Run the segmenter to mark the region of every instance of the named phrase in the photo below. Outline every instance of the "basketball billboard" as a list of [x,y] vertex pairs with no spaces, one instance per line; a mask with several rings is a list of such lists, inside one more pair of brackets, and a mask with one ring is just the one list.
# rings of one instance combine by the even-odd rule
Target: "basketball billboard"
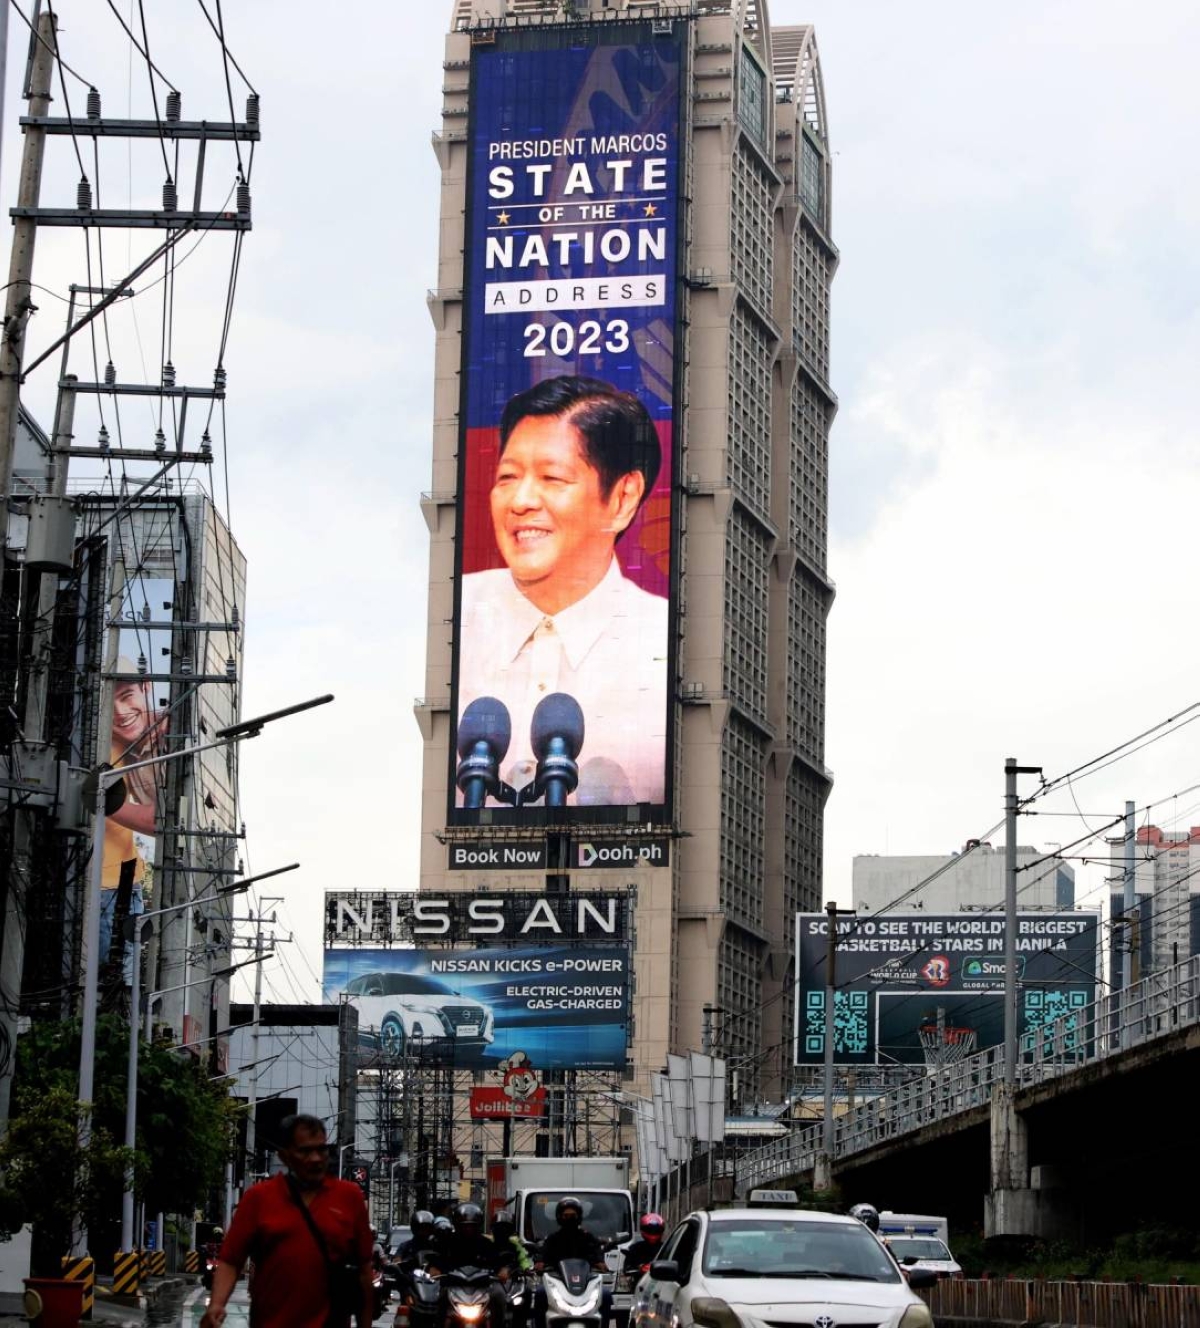
[[587,823],[654,823],[669,820],[670,786],[675,435],[682,24],[647,21],[585,27],[498,28],[472,47],[464,285],[452,714],[448,818],[452,825],[538,825],[548,820]]
[[[1004,1041],[1005,919],[993,912],[934,915],[919,913],[845,918],[839,921],[835,979],[835,1062],[847,1065],[927,1064],[948,1047],[964,1051],[999,1045]],[[1097,913],[1031,913],[1018,914],[1017,956],[1019,1037],[1023,1039],[1096,1000],[1098,917]],[[815,1065],[824,1061],[828,926],[827,914],[797,914],[796,1064]]]

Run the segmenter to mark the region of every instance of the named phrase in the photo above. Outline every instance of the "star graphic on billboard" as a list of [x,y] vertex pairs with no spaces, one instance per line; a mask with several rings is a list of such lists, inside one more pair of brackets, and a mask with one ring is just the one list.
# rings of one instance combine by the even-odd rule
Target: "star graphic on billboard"
[[500,225],[507,225],[510,219],[510,215],[507,211],[501,210],[497,215],[497,220]]
[[644,215],[647,217],[653,217],[657,215],[657,208],[655,204],[651,203],[646,203],[644,210]]

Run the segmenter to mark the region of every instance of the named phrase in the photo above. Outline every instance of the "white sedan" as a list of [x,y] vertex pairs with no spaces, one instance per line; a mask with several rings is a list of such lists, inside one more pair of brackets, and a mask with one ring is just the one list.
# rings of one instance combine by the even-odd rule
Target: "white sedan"
[[[930,1312],[905,1279],[881,1242],[859,1220],[839,1215],[788,1209],[747,1208],[692,1213],[676,1228],[637,1289],[632,1318],[633,1328],[842,1328],[934,1328]],[[937,1279],[918,1275],[917,1286]]]

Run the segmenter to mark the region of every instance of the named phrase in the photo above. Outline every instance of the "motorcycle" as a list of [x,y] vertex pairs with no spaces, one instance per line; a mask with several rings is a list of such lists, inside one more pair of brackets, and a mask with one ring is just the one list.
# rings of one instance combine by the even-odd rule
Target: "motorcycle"
[[440,1279],[427,1271],[425,1266],[426,1256],[415,1267],[397,1264],[390,1266],[400,1302],[395,1315],[395,1328],[440,1328],[439,1312],[441,1291]]
[[504,1328],[504,1324],[490,1324],[491,1287],[496,1275],[489,1270],[472,1267],[463,1267],[441,1274],[441,1288],[445,1295],[445,1328]]
[[205,1255],[204,1264],[204,1268],[201,1279],[204,1289],[211,1291],[213,1286],[213,1278],[217,1263],[217,1254],[209,1252]]
[[546,1298],[546,1328],[569,1324],[571,1328],[605,1328],[603,1304],[604,1281],[601,1272],[594,1271],[587,1259],[564,1259],[556,1270],[546,1269],[543,1275],[543,1287]]
[[510,1328],[524,1328],[529,1322],[532,1314],[533,1298],[533,1289],[529,1278],[526,1274],[516,1271],[511,1271],[507,1281],[503,1283]]
[[383,1314],[390,1297],[390,1291],[387,1284],[383,1265],[377,1265],[373,1268],[372,1277],[372,1303],[373,1317],[378,1318]]

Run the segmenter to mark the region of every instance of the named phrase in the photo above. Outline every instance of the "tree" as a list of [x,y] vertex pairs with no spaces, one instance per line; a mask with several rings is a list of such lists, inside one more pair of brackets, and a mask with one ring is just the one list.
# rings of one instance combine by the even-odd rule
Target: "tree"
[[0,1146],[0,1238],[8,1239],[27,1222],[34,1226],[30,1268],[34,1276],[60,1277],[62,1257],[70,1252],[74,1228],[81,1214],[91,1211],[105,1193],[120,1188],[130,1153],[114,1144],[108,1130],[94,1125],[87,1146],[79,1147],[80,1106],[71,1090],[59,1084],[34,1087],[26,1084],[17,1091],[16,1112],[10,1119],[7,1132]]
[[[212,1081],[192,1059],[162,1044],[142,1044],[139,1049],[137,1146],[133,1156],[135,1183],[150,1211],[189,1212],[201,1205],[220,1182],[231,1151],[238,1106],[228,1095],[227,1081]],[[94,1156],[71,1156],[72,1166],[55,1175],[78,1174],[81,1181],[64,1189],[74,1219],[83,1214],[91,1233],[111,1228],[119,1217],[127,1154],[111,1142],[124,1136],[128,1025],[116,1016],[102,1016],[97,1023],[93,1116]],[[44,1148],[37,1145],[37,1131],[57,1123],[55,1136],[61,1143],[74,1136],[80,1034],[78,1022],[37,1024],[18,1042],[18,1115],[10,1122],[9,1139],[28,1139],[29,1146],[15,1175],[32,1177]],[[61,1213],[43,1215],[49,1243],[61,1241]],[[4,1192],[0,1189],[0,1232],[9,1229],[18,1204],[5,1219]],[[64,1103],[70,1104],[71,1127],[68,1131]],[[5,1188],[15,1196],[15,1183]],[[108,1246],[94,1242],[94,1251]]]

